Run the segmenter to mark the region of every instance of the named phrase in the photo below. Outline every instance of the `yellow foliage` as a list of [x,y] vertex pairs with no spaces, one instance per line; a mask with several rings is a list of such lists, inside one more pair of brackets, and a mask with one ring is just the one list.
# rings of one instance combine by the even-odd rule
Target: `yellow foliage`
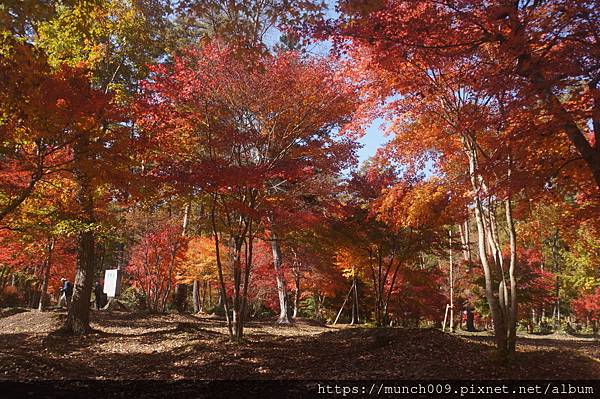
[[178,264],[177,273],[177,282],[180,283],[188,284],[196,280],[200,281],[213,280],[217,279],[216,253],[213,241],[207,237],[194,237],[189,241],[187,250],[183,260]]
[[449,202],[447,188],[436,179],[432,179],[409,187],[402,185],[395,186],[387,192],[382,201],[379,210],[381,219],[386,222],[391,224],[398,228],[407,227],[416,228],[429,227],[444,224],[443,218],[445,210]]

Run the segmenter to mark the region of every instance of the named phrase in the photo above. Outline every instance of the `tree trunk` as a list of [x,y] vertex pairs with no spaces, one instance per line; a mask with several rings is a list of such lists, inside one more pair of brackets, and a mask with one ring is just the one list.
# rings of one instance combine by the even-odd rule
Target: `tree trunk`
[[516,327],[518,312],[518,299],[516,275],[516,232],[512,215],[512,210],[511,201],[509,197],[505,202],[506,218],[509,232],[510,250],[509,280],[510,282],[510,306],[508,318],[508,349],[509,353],[514,353],[516,349]]
[[207,305],[210,307],[212,307],[212,289],[210,281],[207,281],[207,291],[208,289],[207,296]]
[[43,310],[45,305],[44,303],[44,299],[47,293],[51,264],[53,250],[55,242],[54,243],[54,238],[49,238],[47,245],[47,251],[43,279],[40,292],[40,296],[38,306],[38,310],[41,311]]
[[450,245],[449,254],[449,275],[450,297],[450,318],[449,322],[450,332],[454,333],[455,329],[454,322],[454,277],[453,273],[454,269],[453,261],[452,242],[452,231],[450,228],[449,233],[449,247]]
[[[378,248],[376,254],[373,254],[373,250],[369,249],[369,261],[372,277],[373,285],[375,293],[375,315],[376,325],[379,327],[383,326],[384,322],[384,308],[383,304],[384,300],[383,296],[382,269],[382,260],[381,255]],[[373,263],[375,256],[377,263],[377,272],[375,267],[373,267]]]
[[[552,91],[551,86],[541,75],[541,73],[532,73],[529,77],[541,99],[548,110],[562,126],[564,131],[590,170],[597,187],[600,188],[600,143],[596,142],[595,147],[589,142],[584,133],[579,127],[573,118],[572,114],[567,110],[558,98]],[[594,128],[600,126],[595,119]],[[595,131],[595,136],[599,137],[599,132]]]
[[467,215],[463,224],[459,224],[459,229],[462,247],[463,253],[463,259],[468,262],[472,261],[471,260],[470,236],[469,225],[469,213],[467,208]]
[[204,280],[202,283],[201,296],[199,302],[199,311],[200,313],[204,312],[204,311],[206,307],[206,299],[208,291],[208,281]]
[[501,310],[498,298],[494,294],[492,274],[487,251],[489,240],[486,240],[486,233],[492,234],[486,227],[484,208],[481,198],[481,191],[486,189],[482,185],[482,179],[476,170],[478,169],[476,148],[472,137],[464,136],[463,141],[469,162],[469,173],[472,187],[475,194],[475,216],[478,235],[478,246],[480,259],[484,273],[485,281],[485,290],[486,298],[490,307],[494,329],[498,353],[503,359],[508,353],[507,323]]
[[475,330],[474,321],[474,315],[473,310],[470,305],[467,308],[466,325],[467,331],[472,332],[476,331]]
[[351,302],[351,319],[350,324],[353,325],[356,323],[356,306],[354,298],[354,287],[355,282],[353,282],[351,290],[352,299]]
[[292,316],[294,319],[298,317],[299,303],[300,303],[301,295],[301,286],[300,288],[301,281],[300,277],[300,273],[299,270],[297,274],[296,272],[295,281],[295,290],[294,301],[293,314]]
[[233,319],[233,336],[236,341],[240,341],[241,337],[243,325],[242,302],[241,281],[242,283],[241,264],[241,251],[243,243],[241,237],[232,237],[230,244],[230,256],[231,268],[234,280],[233,291],[233,300],[232,313]]
[[280,312],[277,322],[279,324],[290,324],[290,320],[288,316],[288,299],[285,279],[282,267],[282,259],[280,243],[274,229],[275,227],[271,216],[271,245],[273,256],[273,262],[276,274],[277,288],[279,298]]
[[[94,227],[95,219],[93,207],[93,189],[90,177],[82,169],[78,168],[75,171],[75,179],[78,185],[77,202],[82,212],[83,229],[79,231],[77,239],[78,244],[77,253],[77,268],[71,303],[64,328],[68,332],[74,334],[84,334],[91,331],[89,323],[90,304],[92,288],[95,270],[95,238]],[[74,158],[77,163],[89,158],[89,138],[85,135],[74,148]]]
[[77,268],[70,308],[69,309],[65,329],[72,334],[84,334],[91,331],[89,324],[89,313],[92,288],[95,268],[94,249],[95,240],[93,232],[89,231],[79,232],[78,243]]
[[[519,53],[517,59],[516,70],[517,74],[527,79],[548,113],[554,117],[556,123],[567,136],[590,170],[597,187],[600,188],[600,99],[594,97],[592,107],[591,124],[593,128],[595,144],[593,145],[586,137],[585,132],[578,124],[576,119],[577,113],[568,110],[553,90],[553,84],[545,76],[540,66],[543,65],[543,59],[539,59],[527,43],[527,34],[519,15],[519,2],[514,2],[514,9],[508,14],[511,28],[511,36],[510,41],[514,43],[523,43],[523,47],[514,47]],[[593,78],[588,84],[590,91],[595,92],[597,88],[598,80]]]
[[193,303],[193,307],[194,313],[196,313],[200,312],[200,308],[201,308],[200,304],[199,287],[199,281],[194,279],[192,289]]
[[314,306],[314,316],[317,321],[318,319],[319,321],[320,317],[321,298],[318,292],[316,292],[313,297],[315,305]]
[[[187,284],[177,284],[175,287],[175,303],[178,313],[184,313],[186,309],[187,295],[188,295]],[[168,296],[166,296],[164,302],[166,306]]]
[[358,286],[358,285],[356,281],[355,279],[354,288],[354,299],[356,310],[356,319],[357,323],[360,323],[360,310],[359,305]]
[[486,298],[490,307],[494,329],[496,342],[498,351],[501,357],[505,357],[508,353],[507,340],[507,331],[505,321],[499,306],[498,300],[494,294],[492,276],[486,249],[485,229],[482,215],[480,199],[476,199],[476,203],[475,214],[478,231],[478,240],[480,257],[484,271],[485,283],[485,288]]
[[353,325],[357,323],[359,323],[358,302],[357,291],[357,281],[354,269],[354,266],[352,272],[353,273],[352,292],[352,298],[351,319],[351,323],[349,324]]
[[244,278],[242,294],[242,299],[240,313],[240,320],[237,333],[238,337],[242,337],[247,313],[248,292],[249,284],[249,278],[251,271],[252,267],[253,253],[253,245],[252,224],[249,220],[248,225],[249,236],[245,243],[245,263]]
[[[175,289],[176,307],[179,313],[185,312],[187,306],[188,284],[177,283]],[[191,197],[190,197],[184,208],[182,225],[182,229],[181,236],[186,237],[189,225],[191,206]],[[197,284],[194,279],[194,286],[195,292],[193,292],[194,304],[194,312],[197,312],[197,304],[196,300],[197,296]],[[177,249],[176,247],[174,254],[176,253]]]
[[226,290],[224,280],[222,263],[220,257],[220,242],[216,224],[216,214],[215,216],[216,208],[215,200],[214,197],[211,206],[211,224],[212,228],[215,247],[216,259],[219,282],[219,286],[220,290],[219,301],[223,303],[226,318],[228,331],[231,338],[234,338],[232,323],[230,318],[229,309],[226,296]]

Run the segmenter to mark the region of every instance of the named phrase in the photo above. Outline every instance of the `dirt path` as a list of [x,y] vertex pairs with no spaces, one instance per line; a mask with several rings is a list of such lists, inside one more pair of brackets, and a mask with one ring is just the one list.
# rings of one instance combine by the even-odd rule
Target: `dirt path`
[[293,327],[276,327],[269,323],[249,323],[246,343],[236,345],[228,341],[223,320],[187,315],[151,315],[101,311],[92,313],[93,327],[99,332],[83,337],[67,337],[54,332],[64,317],[64,313],[27,311],[0,317],[0,379],[18,380],[33,379],[321,379],[600,379],[600,343],[592,340],[562,340],[558,338],[520,339],[518,357],[509,366],[494,362],[491,338],[481,334],[465,336],[445,334],[437,330],[399,329],[332,328],[301,321]]

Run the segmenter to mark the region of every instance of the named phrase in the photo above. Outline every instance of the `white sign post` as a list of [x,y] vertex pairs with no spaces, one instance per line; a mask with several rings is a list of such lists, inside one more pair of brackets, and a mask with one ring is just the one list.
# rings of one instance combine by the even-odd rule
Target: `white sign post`
[[121,286],[120,281],[121,274],[121,270],[117,269],[113,269],[109,270],[105,270],[105,274],[103,292],[106,293],[109,298],[113,298],[117,297],[120,293]]

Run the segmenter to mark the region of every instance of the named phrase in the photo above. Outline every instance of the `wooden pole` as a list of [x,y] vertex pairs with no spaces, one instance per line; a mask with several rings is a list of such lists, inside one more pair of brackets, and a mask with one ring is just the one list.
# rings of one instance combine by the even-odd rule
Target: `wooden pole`
[[353,283],[345,298],[345,299],[339,311],[333,324],[334,325],[336,324],[339,319],[340,316],[354,288],[354,281]]
[[443,325],[443,332],[445,332],[447,317],[448,316],[449,304],[447,304],[445,309],[445,313]]
[[356,310],[356,319],[357,323],[361,323],[360,322],[359,303],[357,287],[356,280],[354,282],[354,298]]
[[453,287],[454,283],[453,276],[453,269],[452,246],[452,229],[449,232],[449,242],[450,246],[449,255],[450,255],[449,264],[450,272],[449,270],[450,280],[450,320],[449,322],[450,332],[454,332],[454,312],[453,291]]

